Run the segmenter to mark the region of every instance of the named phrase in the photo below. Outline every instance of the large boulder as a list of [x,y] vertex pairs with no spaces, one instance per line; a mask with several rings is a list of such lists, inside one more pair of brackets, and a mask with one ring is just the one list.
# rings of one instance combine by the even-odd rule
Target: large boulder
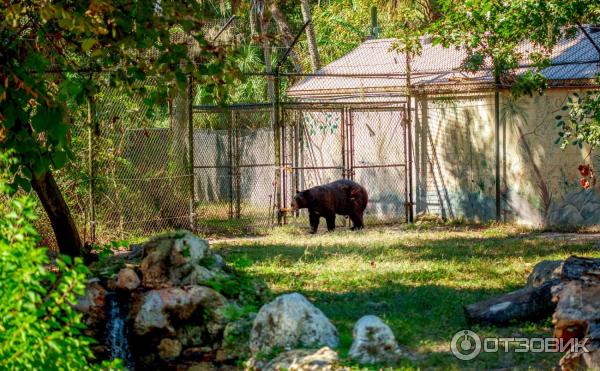
[[175,287],[148,291],[141,300],[140,307],[135,315],[134,330],[137,335],[143,335],[155,329],[163,329],[170,333],[176,332],[171,323],[171,319],[183,320],[187,320],[200,309],[204,311],[204,315],[208,320],[208,324],[214,323],[221,327],[225,327],[221,311],[228,304],[227,299],[213,289],[202,286],[193,286],[184,288]]
[[260,352],[269,353],[275,348],[291,349],[298,346],[306,347],[325,346],[336,348],[339,343],[337,330],[325,315],[302,295],[298,293],[293,293],[280,296],[262,307],[256,317],[250,335],[250,350],[254,355]]
[[282,353],[264,366],[259,368],[263,371],[278,371],[282,370],[297,371],[327,371],[336,369],[336,365],[339,360],[338,354],[328,347],[324,347],[318,350],[295,349]]
[[143,259],[140,266],[140,270],[142,274],[142,285],[147,288],[162,288],[176,286],[201,284],[212,278],[221,271],[219,258],[214,258],[210,252],[208,242],[187,231],[180,231],[161,235],[147,242],[143,247]]
[[353,338],[354,340],[349,352],[350,358],[362,364],[385,363],[394,363],[398,361],[402,354],[391,329],[379,317],[372,315],[365,315],[355,325],[353,331]]
[[562,262],[561,260],[545,260],[536,264],[528,277],[527,286],[535,288],[543,286],[547,282],[557,278],[558,271],[556,274],[555,271],[561,266]]

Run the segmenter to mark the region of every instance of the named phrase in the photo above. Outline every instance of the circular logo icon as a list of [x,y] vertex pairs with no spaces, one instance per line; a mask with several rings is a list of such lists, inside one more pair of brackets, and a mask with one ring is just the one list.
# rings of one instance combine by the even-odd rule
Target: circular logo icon
[[481,339],[477,334],[472,331],[468,330],[461,330],[454,335],[451,341],[451,350],[454,356],[459,359],[466,361],[471,360],[475,358],[480,354],[482,347]]

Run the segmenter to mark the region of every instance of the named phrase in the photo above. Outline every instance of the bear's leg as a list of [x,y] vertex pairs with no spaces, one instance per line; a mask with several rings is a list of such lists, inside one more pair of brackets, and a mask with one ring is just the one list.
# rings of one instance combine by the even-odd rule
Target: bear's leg
[[327,225],[328,231],[334,231],[335,229],[335,214],[331,214],[333,215],[327,215],[326,218]]
[[309,221],[311,228],[311,233],[314,234],[317,232],[320,220],[320,216],[314,212],[313,211],[309,211]]
[[358,230],[363,229],[364,225],[363,221],[363,217],[362,213],[354,213],[349,216],[353,224],[351,230]]

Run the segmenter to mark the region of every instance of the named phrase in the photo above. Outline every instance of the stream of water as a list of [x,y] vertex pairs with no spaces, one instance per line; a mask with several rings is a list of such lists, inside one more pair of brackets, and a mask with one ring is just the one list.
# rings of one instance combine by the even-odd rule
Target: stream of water
[[128,334],[128,330],[126,326],[126,320],[128,312],[127,307],[127,303],[121,303],[117,294],[115,293],[109,293],[106,297],[107,313],[106,338],[106,342],[109,346],[111,359],[121,358],[125,367],[130,370],[134,370],[134,362],[129,347]]

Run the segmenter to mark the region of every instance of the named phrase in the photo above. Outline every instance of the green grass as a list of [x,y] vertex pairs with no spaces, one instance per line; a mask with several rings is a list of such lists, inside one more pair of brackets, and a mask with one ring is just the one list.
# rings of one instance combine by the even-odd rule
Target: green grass
[[534,264],[545,259],[563,259],[572,254],[600,257],[600,249],[592,242],[580,242],[545,238],[539,233],[508,226],[452,227],[417,229],[413,227],[390,227],[380,226],[356,233],[344,230],[310,236],[306,227],[286,227],[276,229],[264,236],[216,241],[212,244],[230,260],[244,256],[254,262],[247,270],[266,281],[275,294],[298,291],[304,294],[331,319],[340,332],[341,345],[340,354],[345,357],[352,341],[352,326],[364,314],[377,314],[390,325],[402,346],[415,356],[415,360],[406,360],[400,366],[408,368],[479,369],[499,368],[548,369],[556,365],[561,354],[519,353],[482,354],[474,360],[466,362],[455,359],[450,352],[449,341],[458,330],[471,328],[483,336],[530,337],[551,335],[552,329],[549,319],[541,323],[519,323],[504,327],[490,327],[468,326],[463,313],[463,306],[520,288],[524,285]]

